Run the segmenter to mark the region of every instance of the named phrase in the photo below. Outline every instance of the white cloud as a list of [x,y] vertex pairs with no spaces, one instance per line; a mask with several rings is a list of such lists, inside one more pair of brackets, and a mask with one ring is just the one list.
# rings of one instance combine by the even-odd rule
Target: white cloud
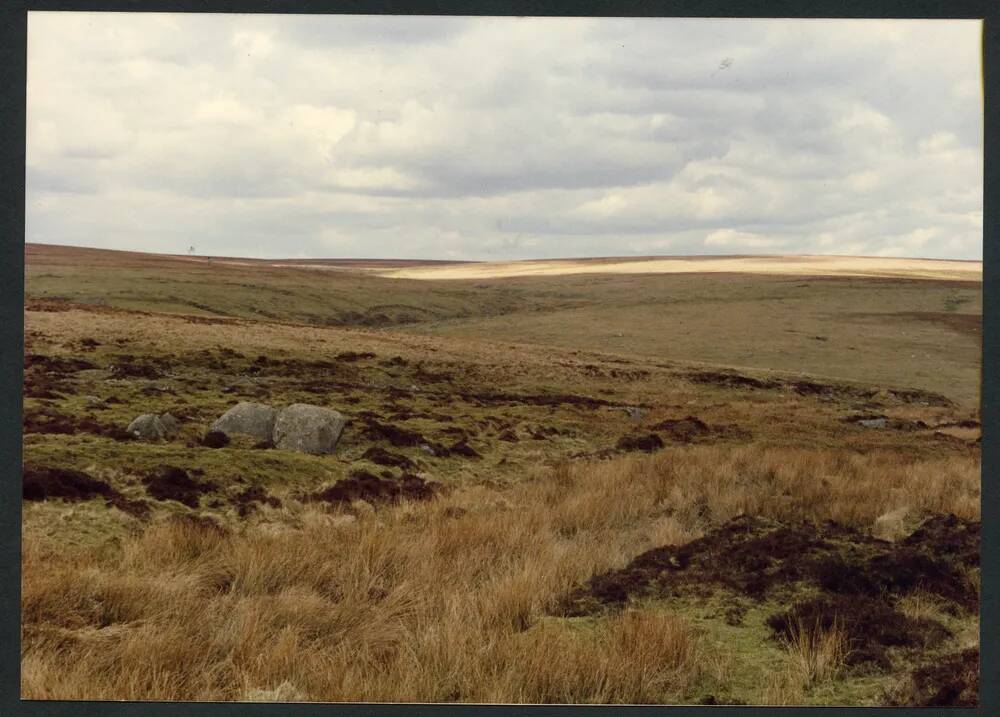
[[720,229],[709,234],[705,239],[704,243],[706,247],[721,247],[729,249],[763,249],[779,247],[784,243],[781,239],[770,238],[749,232],[742,232],[729,229]]
[[192,243],[205,253],[476,258],[714,252],[863,253],[978,258],[982,253],[982,129],[978,23],[971,21],[832,21],[550,18],[492,18],[32,13],[29,18],[27,239],[37,241],[180,252]]

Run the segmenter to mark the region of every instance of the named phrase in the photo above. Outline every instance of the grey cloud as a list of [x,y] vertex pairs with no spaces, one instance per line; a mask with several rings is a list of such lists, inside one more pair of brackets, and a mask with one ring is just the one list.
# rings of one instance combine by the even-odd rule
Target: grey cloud
[[648,253],[855,252],[974,258],[981,256],[982,153],[977,24],[972,22],[663,20],[32,13],[29,23],[28,240],[182,252],[192,243],[207,254],[509,258]]

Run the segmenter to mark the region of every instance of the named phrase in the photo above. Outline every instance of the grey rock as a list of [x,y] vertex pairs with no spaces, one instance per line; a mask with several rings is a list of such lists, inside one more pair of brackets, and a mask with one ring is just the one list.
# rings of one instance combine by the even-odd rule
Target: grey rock
[[622,409],[628,414],[628,416],[634,420],[642,420],[646,413],[645,409],[638,407],[629,406]]
[[171,437],[178,430],[179,422],[169,414],[158,415],[154,414],[143,414],[134,419],[125,430],[139,438],[159,440]]
[[859,425],[869,428],[874,428],[879,429],[887,427],[887,419],[883,418],[875,418],[873,419],[866,419],[858,421]]
[[277,414],[276,410],[268,405],[251,402],[242,402],[231,408],[211,425],[211,430],[221,432],[228,435],[235,434],[249,435],[260,440],[272,440]]
[[180,421],[169,413],[164,413],[159,416],[160,420],[169,434],[176,433],[180,426]]
[[104,405],[105,403],[104,399],[97,396],[87,395],[83,397],[85,405],[89,407],[94,407]]
[[313,454],[328,454],[333,453],[347,420],[343,415],[332,409],[306,404],[293,404],[279,411],[274,424],[273,441],[277,449],[298,451]]

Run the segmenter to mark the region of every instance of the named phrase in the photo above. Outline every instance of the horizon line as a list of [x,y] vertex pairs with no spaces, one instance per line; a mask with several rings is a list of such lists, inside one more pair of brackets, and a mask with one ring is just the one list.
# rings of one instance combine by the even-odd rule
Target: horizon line
[[983,259],[970,259],[890,255],[870,255],[821,253],[699,254],[670,254],[592,255],[496,259],[454,259],[432,258],[372,257],[343,257],[327,256],[297,257],[263,257],[217,254],[183,254],[151,251],[139,249],[121,249],[83,245],[30,241],[25,240],[24,245],[26,250],[30,247],[54,247],[66,249],[80,249],[104,252],[128,253],[184,259],[233,259],[258,262],[377,262],[381,261],[404,262],[428,262],[458,264],[520,263],[538,261],[574,261],[604,259],[629,260],[670,259],[707,259],[817,257],[860,259],[893,259],[917,261],[940,261],[983,264]]

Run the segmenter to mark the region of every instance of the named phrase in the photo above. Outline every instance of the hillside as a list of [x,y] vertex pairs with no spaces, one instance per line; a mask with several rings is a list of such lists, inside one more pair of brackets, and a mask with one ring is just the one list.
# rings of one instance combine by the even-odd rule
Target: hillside
[[[977,640],[981,283],[946,279],[729,273],[598,274],[466,279],[390,278],[376,262],[323,268],[28,246],[25,319],[23,693],[31,698],[921,704],[950,679],[967,698],[966,672]],[[213,421],[239,401],[330,406],[349,419],[334,455],[309,455],[239,436],[220,444],[206,435]],[[123,428],[147,412],[173,414],[180,429],[165,440],[135,440]],[[846,621],[861,604],[877,621]],[[921,676],[939,665],[955,665],[947,675]]]

